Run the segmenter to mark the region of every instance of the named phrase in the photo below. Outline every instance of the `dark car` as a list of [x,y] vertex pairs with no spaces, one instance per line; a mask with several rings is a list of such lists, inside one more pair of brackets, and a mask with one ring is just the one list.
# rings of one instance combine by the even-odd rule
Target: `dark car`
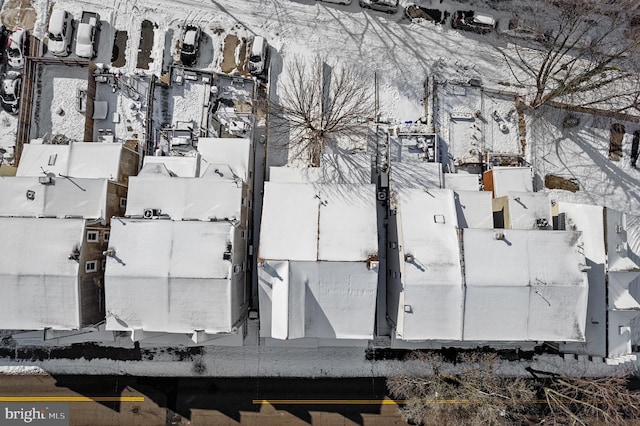
[[198,56],[198,51],[201,34],[201,30],[200,27],[193,26],[191,25],[187,25],[184,31],[181,50],[180,58],[183,65],[189,66],[193,65],[196,61]]
[[385,12],[389,14],[395,14],[398,10],[398,6],[399,0],[359,0],[359,5],[364,8],[368,8],[374,10]]
[[21,91],[21,74],[15,71],[11,71],[3,76],[0,88],[0,102],[4,110],[12,114],[18,114],[19,108],[19,103]]
[[426,21],[433,22],[437,24],[443,24],[446,20],[449,15],[449,13],[445,11],[441,11],[437,9],[430,9],[419,6],[415,4],[409,4],[405,9],[405,13],[406,17],[412,21]]
[[455,11],[452,21],[452,27],[455,29],[459,29],[484,34],[492,32],[496,26],[496,22],[494,18],[488,15],[479,14],[470,10],[468,11]]

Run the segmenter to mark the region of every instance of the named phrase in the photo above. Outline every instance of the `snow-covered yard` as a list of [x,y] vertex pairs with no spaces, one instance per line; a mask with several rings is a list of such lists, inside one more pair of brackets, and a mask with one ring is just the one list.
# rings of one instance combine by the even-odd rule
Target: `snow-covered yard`
[[39,76],[40,86],[34,93],[34,106],[31,130],[31,139],[37,138],[52,137],[60,134],[77,141],[84,141],[85,113],[78,110],[78,97],[79,91],[86,91],[88,86],[88,68],[79,66],[53,65],[47,65],[41,68],[43,73]]

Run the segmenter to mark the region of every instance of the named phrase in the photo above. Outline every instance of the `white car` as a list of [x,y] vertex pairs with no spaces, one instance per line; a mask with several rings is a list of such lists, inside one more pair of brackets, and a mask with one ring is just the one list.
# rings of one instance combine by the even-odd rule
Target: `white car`
[[19,27],[14,27],[7,41],[6,52],[7,62],[10,67],[15,68],[22,68],[24,64],[24,52],[26,40],[26,30]]
[[48,41],[48,51],[57,56],[68,56],[71,52],[71,43],[73,28],[73,21],[71,16],[66,10],[56,9],[51,14],[47,35]]
[[75,52],[77,56],[85,58],[91,59],[96,56],[94,48],[95,44],[96,26],[91,24],[85,23],[79,23],[76,36],[76,43]]

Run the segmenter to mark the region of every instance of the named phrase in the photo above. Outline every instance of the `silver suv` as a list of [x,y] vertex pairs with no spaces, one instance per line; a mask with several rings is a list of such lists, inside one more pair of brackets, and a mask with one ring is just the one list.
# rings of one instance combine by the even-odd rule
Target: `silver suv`
[[398,10],[398,6],[399,0],[358,0],[361,7],[375,10],[385,12],[389,14],[395,14]]

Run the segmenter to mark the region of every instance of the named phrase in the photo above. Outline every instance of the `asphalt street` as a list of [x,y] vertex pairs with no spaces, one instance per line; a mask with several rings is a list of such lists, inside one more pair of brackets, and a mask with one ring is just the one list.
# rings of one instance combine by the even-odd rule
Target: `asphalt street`
[[69,425],[273,425],[396,425],[405,424],[399,416],[397,406],[386,393],[384,380],[376,378],[336,379],[277,379],[271,378],[239,379],[150,378],[126,376],[0,376],[0,402],[39,401],[69,403]]

